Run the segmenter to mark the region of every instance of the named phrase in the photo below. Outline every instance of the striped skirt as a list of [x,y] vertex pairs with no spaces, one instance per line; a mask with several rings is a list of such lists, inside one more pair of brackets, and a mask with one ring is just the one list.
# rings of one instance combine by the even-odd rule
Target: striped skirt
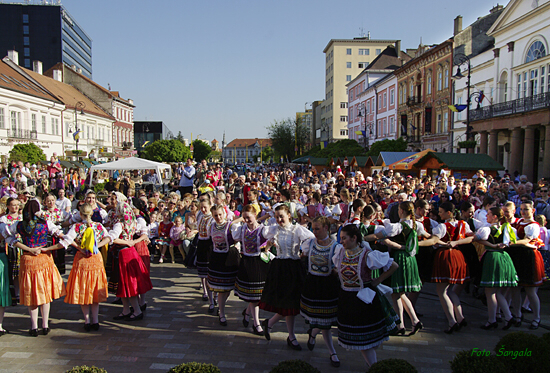
[[319,276],[309,273],[307,274],[300,301],[300,314],[304,317],[311,328],[329,329],[333,326],[337,326],[338,299],[340,284],[337,276],[334,272],[327,276]]
[[247,302],[256,302],[260,301],[265,283],[269,267],[269,263],[265,263],[259,256],[248,256],[242,255],[238,271],[235,287],[236,293],[239,298]]
[[226,266],[226,261],[229,253],[212,252],[210,256],[207,271],[207,278],[208,286],[212,291],[221,293],[224,292],[229,292],[234,289],[238,270],[238,266]]
[[208,274],[208,270],[209,258],[211,250],[213,245],[211,239],[203,240],[199,239],[197,246],[196,261],[196,265],[198,273],[199,278],[207,278]]
[[469,273],[467,265],[463,255],[461,251],[457,249],[444,248],[440,248],[435,252],[434,264],[432,274],[432,282],[439,283],[459,284],[463,284],[467,281],[469,281]]

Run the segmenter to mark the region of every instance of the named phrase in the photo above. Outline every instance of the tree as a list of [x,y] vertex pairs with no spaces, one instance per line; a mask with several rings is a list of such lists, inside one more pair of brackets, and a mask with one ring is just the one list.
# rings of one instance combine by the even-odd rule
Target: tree
[[302,123],[301,119],[295,120],[288,118],[281,121],[275,121],[267,127],[269,137],[272,143],[274,152],[277,158],[282,157],[289,160],[293,159],[296,155],[301,153],[305,148],[305,146],[309,138],[309,134],[306,127]]
[[184,144],[184,138],[180,130],[178,133],[178,134],[175,139],[179,141],[183,144]]
[[140,157],[146,159],[158,162],[182,162],[191,156],[189,148],[184,146],[180,141],[173,139],[171,140],[158,140],[145,147],[145,149],[141,152]]
[[31,164],[35,164],[42,160],[46,160],[46,156],[40,147],[39,147],[33,143],[29,143],[25,144],[18,144],[14,145],[13,149],[9,153],[9,161],[17,161],[30,162]]
[[262,148],[261,154],[261,158],[263,162],[270,162],[272,159],[274,155],[274,151],[273,150],[270,146],[265,146],[267,147]]
[[395,152],[403,152],[407,150],[407,142],[401,137],[396,140],[391,140],[387,139],[373,143],[367,155],[370,156],[378,156],[382,151]]
[[363,147],[355,140],[351,139],[345,139],[332,143],[328,144],[328,146],[323,149],[320,148],[320,146],[316,146],[309,151],[308,154],[314,157],[325,158],[331,158],[351,156],[361,156],[365,155],[365,151]]
[[207,159],[212,151],[211,147],[205,142],[199,139],[197,139],[193,141],[193,157],[196,162],[199,162],[203,160],[203,159]]

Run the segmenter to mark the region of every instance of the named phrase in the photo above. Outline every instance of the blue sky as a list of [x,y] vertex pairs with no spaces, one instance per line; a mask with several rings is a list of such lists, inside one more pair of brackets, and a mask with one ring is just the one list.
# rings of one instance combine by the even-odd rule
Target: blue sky
[[176,135],[180,130],[184,136],[221,140],[225,130],[227,143],[235,138],[266,137],[266,127],[273,121],[295,116],[295,112],[304,110],[305,103],[324,99],[325,58],[322,51],[330,39],[359,37],[361,28],[374,39],[402,39],[402,49],[417,47],[421,37],[424,44],[437,44],[452,36],[454,17],[462,14],[464,28],[486,13],[497,3],[485,0],[422,0],[414,1],[398,0],[374,1],[368,0],[266,1],[260,0],[192,1],[62,0],[63,5],[93,40],[93,80],[106,87],[109,82],[112,90],[119,90],[122,97],[133,99],[136,106],[134,120],[162,120]]

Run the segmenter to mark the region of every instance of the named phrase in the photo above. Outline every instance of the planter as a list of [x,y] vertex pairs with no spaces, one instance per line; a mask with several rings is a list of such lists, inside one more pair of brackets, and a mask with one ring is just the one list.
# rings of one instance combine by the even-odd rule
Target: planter
[[468,141],[464,141],[458,142],[458,147],[461,148],[468,148],[466,149],[475,148],[477,144],[478,143],[474,140],[466,140]]

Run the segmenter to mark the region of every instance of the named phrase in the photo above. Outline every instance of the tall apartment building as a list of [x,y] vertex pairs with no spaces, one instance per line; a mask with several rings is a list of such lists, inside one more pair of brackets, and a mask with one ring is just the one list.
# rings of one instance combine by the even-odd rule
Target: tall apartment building
[[306,111],[304,112],[296,112],[296,119],[297,123],[300,119],[302,125],[304,125],[306,130],[308,134],[309,135],[305,145],[305,149],[300,150],[304,151],[311,148],[312,146],[311,136],[312,130],[313,113],[312,109],[306,109]]
[[0,52],[4,53],[9,50],[15,50],[19,53],[21,66],[31,70],[33,61],[42,61],[44,72],[60,62],[73,66],[86,77],[92,78],[92,40],[60,3],[49,5],[45,1],[43,5],[17,4],[12,3],[8,4],[0,3]]
[[326,141],[331,142],[348,138],[348,95],[346,85],[358,75],[389,45],[395,45],[399,51],[399,40],[373,40],[368,36],[351,39],[331,39],[324,50],[326,63],[325,86],[325,99],[321,108],[321,131],[315,135],[320,137],[320,141]]

